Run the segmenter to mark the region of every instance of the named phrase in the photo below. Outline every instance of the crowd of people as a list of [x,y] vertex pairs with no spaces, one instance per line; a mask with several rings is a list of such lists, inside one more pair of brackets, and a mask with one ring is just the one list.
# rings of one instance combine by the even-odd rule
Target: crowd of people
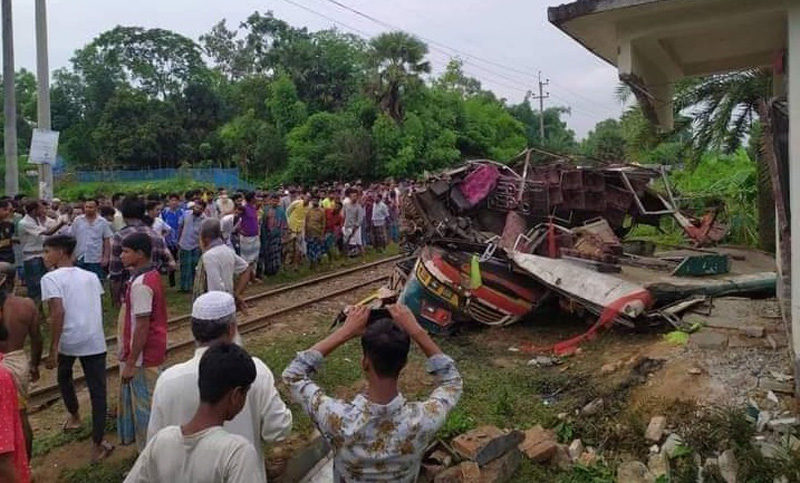
[[[30,482],[29,457],[34,436],[27,418],[29,386],[39,379],[40,364],[54,370],[67,415],[61,430],[72,432],[84,427],[72,375],[76,359],[81,364],[89,394],[94,463],[105,459],[116,449],[105,429],[108,410],[107,348],[103,320],[103,296],[107,289],[118,312],[116,353],[119,369],[116,421],[118,445],[135,444],[140,455],[125,482],[266,482],[262,444],[281,440],[291,432],[293,417],[276,388],[274,375],[265,363],[244,351],[237,327],[237,312],[247,311],[242,295],[249,284],[307,262],[312,268],[336,256],[360,257],[368,245],[380,251],[399,237],[400,199],[407,186],[383,184],[367,187],[343,185],[308,190],[292,187],[274,193],[194,190],[181,195],[115,195],[110,198],[79,200],[72,203],[0,199],[0,482]],[[406,307],[396,306],[376,314],[363,307],[352,307],[342,328],[297,356],[282,374],[291,398],[311,417],[334,451],[335,481],[415,481],[423,453],[461,394],[462,381],[452,360],[441,352]],[[359,336],[363,352],[361,366],[368,383],[367,391],[350,402],[328,397],[311,379],[325,357],[339,346]],[[167,345],[167,283],[192,296],[191,330],[198,348],[190,360],[165,368]],[[406,402],[396,385],[413,340],[428,358],[428,370],[437,378],[437,388],[426,402]],[[47,355],[41,328],[46,323],[51,333]],[[26,296],[16,295],[22,285]]]

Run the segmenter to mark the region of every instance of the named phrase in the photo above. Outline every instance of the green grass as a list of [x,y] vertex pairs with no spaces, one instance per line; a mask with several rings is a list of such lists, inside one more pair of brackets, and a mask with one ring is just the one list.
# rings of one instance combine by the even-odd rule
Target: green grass
[[79,182],[66,179],[56,183],[55,190],[55,195],[65,200],[76,200],[81,197],[111,196],[115,193],[134,193],[143,194],[156,193],[163,194],[176,191],[182,193],[188,190],[205,188],[216,189],[207,183],[201,183],[188,178],[129,182]]
[[[251,286],[246,292],[246,296],[254,295],[280,286],[299,282],[303,280],[323,275],[327,273],[377,261],[400,253],[398,244],[391,244],[382,254],[369,249],[363,257],[353,259],[346,257],[336,258],[328,263],[324,263],[313,271],[307,263],[295,269],[285,269],[273,276],[263,278],[263,283]],[[192,301],[192,294],[180,293],[178,286],[170,288],[168,278],[165,274],[162,279],[169,316],[174,317],[190,313]],[[106,336],[116,334],[118,310],[112,306],[110,292],[108,288],[103,298],[103,313],[104,329]],[[49,323],[43,323],[42,328],[46,353],[49,348],[50,338],[50,330]]]
[[92,465],[88,465],[72,470],[66,470],[61,474],[60,481],[67,483],[84,483],[88,482],[97,483],[118,483],[124,480],[125,475],[133,466],[136,460],[136,456],[132,456],[123,460],[115,462],[105,462],[102,464]]
[[[34,434],[33,448],[32,452],[34,457],[41,457],[60,447],[74,442],[86,440],[91,437],[91,419],[88,417],[83,420],[82,425],[79,430],[66,433],[60,431],[43,437]],[[110,419],[106,421],[106,435],[112,435],[116,433],[116,420]]]

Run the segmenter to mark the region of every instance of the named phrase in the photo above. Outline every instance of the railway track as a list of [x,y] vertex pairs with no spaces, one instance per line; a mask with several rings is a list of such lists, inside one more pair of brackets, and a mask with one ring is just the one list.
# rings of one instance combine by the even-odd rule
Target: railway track
[[[387,274],[377,276],[350,284],[332,291],[327,291],[320,294],[289,305],[241,320],[238,325],[240,334],[244,335],[261,330],[269,326],[273,318],[297,311],[314,304],[349,293],[356,290],[383,282],[392,276]],[[374,262],[342,270],[250,296],[245,299],[249,303],[256,302],[263,303],[267,298],[283,295],[295,290],[308,288],[334,279],[375,268],[401,260],[405,256],[399,255]],[[30,391],[29,414],[38,412],[51,406],[60,400],[60,394],[58,385],[54,383]],[[174,353],[194,346],[194,339],[190,336],[167,346],[167,356]],[[173,330],[187,323],[190,319],[190,313],[168,320],[169,329]],[[114,375],[119,371],[119,364],[115,362],[107,365],[107,377]],[[74,378],[76,387],[83,387],[85,380],[81,373]],[[108,346],[115,344],[117,340],[116,336],[111,336],[106,339]]]

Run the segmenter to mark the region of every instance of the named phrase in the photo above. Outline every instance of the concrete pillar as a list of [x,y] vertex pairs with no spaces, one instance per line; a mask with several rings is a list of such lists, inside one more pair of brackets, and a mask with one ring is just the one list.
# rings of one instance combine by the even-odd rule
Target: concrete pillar
[[788,80],[789,140],[788,144],[789,152],[789,157],[791,229],[791,251],[792,255],[791,268],[791,312],[792,344],[795,366],[795,373],[796,395],[800,396],[800,338],[800,255],[800,221],[800,5],[795,3],[788,9]]
[[674,125],[673,112],[674,108],[673,101],[674,89],[672,79],[657,65],[640,53],[637,41],[623,36],[619,40],[618,65],[618,71],[621,76],[632,75],[644,82],[646,88],[651,97],[651,101],[654,107],[659,126],[663,130],[668,131],[672,130]]

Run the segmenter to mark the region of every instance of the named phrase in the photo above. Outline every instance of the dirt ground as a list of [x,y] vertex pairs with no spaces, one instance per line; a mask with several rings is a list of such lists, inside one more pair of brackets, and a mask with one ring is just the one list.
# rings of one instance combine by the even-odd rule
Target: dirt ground
[[[551,427],[566,416],[574,426],[575,437],[582,437],[610,455],[648,450],[641,436],[642,428],[652,415],[665,414],[673,427],[692,415],[675,409],[686,403],[693,408],[724,405],[773,404],[778,411],[791,409],[791,396],[778,392],[778,404],[768,403],[763,381],[791,373],[782,321],[775,316],[777,306],[774,300],[716,299],[710,316],[697,315],[716,327],[706,326],[691,336],[686,344],[676,344],[665,339],[666,330],[643,332],[615,329],[606,332],[554,366],[540,367],[527,363],[538,355],[524,352],[525,347],[549,345],[585,331],[588,322],[550,312],[507,328],[470,327],[449,338],[439,339],[445,351],[454,356],[465,377],[465,396],[444,431],[452,431],[487,423],[523,429],[538,422]],[[344,298],[318,303],[306,311],[277,318],[271,326],[246,338],[245,346],[269,364],[277,375],[296,350],[301,350],[330,331],[330,322],[344,304],[355,302],[370,292],[366,289]],[[91,451],[88,440],[53,442],[54,449],[33,460],[35,481],[43,483],[61,481],[65,471],[84,467]],[[363,389],[358,363],[361,351],[352,343],[325,366],[320,383],[338,397],[349,398]],[[284,442],[267,448],[267,465],[272,482],[281,474],[288,460],[311,440],[314,427],[295,410],[295,432]],[[401,389],[407,397],[422,397],[433,389],[433,381],[426,373],[422,356],[414,352],[401,380]],[[64,408],[59,404],[31,418],[38,438],[57,439]],[[577,414],[584,405],[599,397],[607,400],[605,412],[588,422]],[[110,467],[129,464],[135,452],[130,448],[119,448],[106,464]],[[743,326],[764,326],[763,337],[743,337]],[[514,481],[532,481],[539,474],[522,469]],[[706,334],[717,334],[713,342],[725,341],[709,347]],[[81,393],[82,408],[88,408],[85,391]]]

